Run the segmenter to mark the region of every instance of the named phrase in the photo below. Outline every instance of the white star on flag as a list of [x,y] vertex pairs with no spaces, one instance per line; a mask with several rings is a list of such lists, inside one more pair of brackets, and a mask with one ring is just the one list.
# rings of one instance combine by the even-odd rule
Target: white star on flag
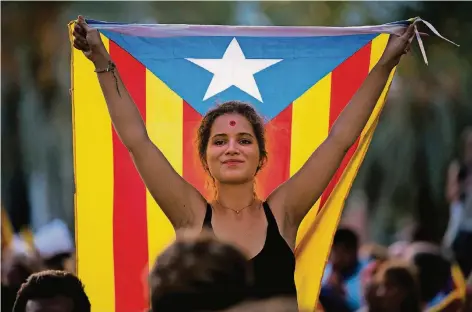
[[185,59],[201,67],[214,74],[214,75],[204,96],[203,101],[219,93],[224,91],[230,87],[235,86],[263,103],[262,98],[253,74],[255,74],[283,60],[281,59],[246,59],[246,58],[236,38],[233,38],[221,59],[201,59],[187,58]]

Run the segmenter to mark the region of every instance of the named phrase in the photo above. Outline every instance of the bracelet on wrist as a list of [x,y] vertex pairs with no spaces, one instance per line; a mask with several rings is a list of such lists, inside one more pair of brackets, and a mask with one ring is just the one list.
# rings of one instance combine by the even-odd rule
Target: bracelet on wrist
[[121,97],[121,94],[119,88],[118,79],[115,72],[116,68],[116,67],[115,63],[110,60],[108,62],[108,66],[105,68],[97,68],[93,71],[97,73],[97,74],[99,73],[112,72],[113,75],[115,80],[116,89],[119,96]]
[[111,72],[115,70],[116,69],[116,65],[110,59],[106,68],[96,68],[94,71],[97,73]]

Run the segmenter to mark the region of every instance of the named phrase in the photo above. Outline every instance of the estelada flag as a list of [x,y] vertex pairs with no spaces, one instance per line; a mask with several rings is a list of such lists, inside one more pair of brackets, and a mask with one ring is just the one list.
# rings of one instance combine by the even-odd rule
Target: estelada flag
[[[400,35],[411,20],[375,26],[353,27],[264,27],[133,24],[110,23],[86,20],[90,26],[99,29],[103,40],[145,122],[151,139],[165,155],[176,171],[208,198],[212,195],[205,185],[206,176],[198,160],[195,143],[197,128],[203,116],[211,107],[228,100],[239,100],[251,103],[266,120],[266,132],[269,161],[257,178],[257,191],[263,199],[277,186],[295,174],[325,138],[336,119],[382,55],[391,34]],[[146,281],[146,275],[155,258],[174,238],[173,228],[145,187],[126,149],[113,129],[106,105],[93,66],[80,51],[72,49],[73,144],[74,148],[76,233],[78,275],[84,282],[95,312],[130,312],[148,310],[149,296]],[[317,303],[319,284],[345,200],[370,143],[393,76],[393,71],[367,124],[321,197],[304,220],[299,230],[296,249],[296,281],[300,307],[313,310]],[[68,26],[72,32],[74,22]]]

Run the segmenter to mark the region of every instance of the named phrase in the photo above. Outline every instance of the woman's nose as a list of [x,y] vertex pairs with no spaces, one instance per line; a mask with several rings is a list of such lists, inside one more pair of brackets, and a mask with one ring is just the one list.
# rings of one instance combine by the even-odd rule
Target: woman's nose
[[238,153],[239,150],[238,149],[236,140],[230,140],[228,143],[226,153],[231,154],[233,154]]

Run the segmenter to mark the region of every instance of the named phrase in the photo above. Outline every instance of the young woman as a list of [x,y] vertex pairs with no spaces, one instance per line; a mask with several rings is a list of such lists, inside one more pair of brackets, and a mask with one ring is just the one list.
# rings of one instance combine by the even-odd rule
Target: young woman
[[281,185],[264,201],[256,197],[254,189],[255,175],[262,169],[267,156],[264,137],[263,121],[252,107],[244,103],[230,102],[219,105],[204,116],[198,132],[198,150],[203,166],[215,183],[215,199],[209,202],[191,185],[176,173],[161,151],[150,140],[144,123],[133,101],[122,82],[116,69],[100,38],[98,31],[87,25],[83,17],[79,16],[73,32],[75,48],[80,50],[94,64],[115,130],[133,158],[135,165],[151,194],[173,225],[177,236],[190,232],[197,233],[206,227],[213,231],[216,237],[235,244],[244,250],[254,269],[255,277],[254,296],[259,298],[296,294],[294,279],[295,260],[293,252],[297,231],[300,223],[326,187],[340,164],[345,154],[360,134],[368,120],[392,70],[408,50],[415,30],[411,25],[402,36],[393,36],[380,60],[337,120],[328,137],[312,155],[298,173]]

